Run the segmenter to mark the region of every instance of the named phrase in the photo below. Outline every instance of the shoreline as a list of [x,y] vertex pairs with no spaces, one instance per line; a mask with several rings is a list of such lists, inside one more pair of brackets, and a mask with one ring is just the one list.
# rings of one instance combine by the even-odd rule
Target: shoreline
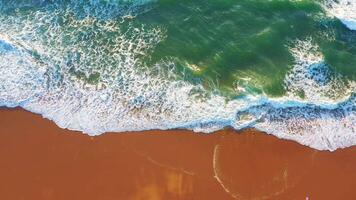
[[273,136],[250,129],[239,131],[228,129],[209,134],[194,133],[188,130],[148,131],[124,133],[107,133],[96,137],[60,128],[52,122],[40,116],[18,108],[0,108],[0,173],[0,199],[96,199],[101,200],[122,199],[262,199],[356,199],[356,193],[353,189],[356,185],[356,147],[350,147],[332,152],[315,150],[292,141],[279,139]]

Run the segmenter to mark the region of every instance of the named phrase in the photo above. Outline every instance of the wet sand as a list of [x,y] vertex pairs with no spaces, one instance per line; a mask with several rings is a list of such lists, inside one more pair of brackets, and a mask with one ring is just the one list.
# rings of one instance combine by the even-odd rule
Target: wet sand
[[0,109],[0,199],[9,200],[53,200],[80,200],[155,200],[196,199],[200,200],[259,199],[344,199],[356,199],[356,148],[352,147],[334,152],[322,152],[311,149],[291,141],[281,140],[269,135],[252,130],[246,130],[238,134],[233,130],[225,130],[213,134],[205,135],[182,130],[166,131],[152,131],[124,134],[105,134],[97,137],[93,137],[58,128],[54,123],[34,114],[18,109]]

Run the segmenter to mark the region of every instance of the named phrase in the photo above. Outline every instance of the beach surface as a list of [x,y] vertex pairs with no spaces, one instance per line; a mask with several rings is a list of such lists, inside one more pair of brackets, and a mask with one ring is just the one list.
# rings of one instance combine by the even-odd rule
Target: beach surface
[[8,109],[2,108],[0,114],[0,199],[13,200],[53,200],[74,199],[97,200],[123,200],[196,199],[212,200],[247,199],[344,199],[356,199],[356,146],[331,152],[314,150],[291,141],[282,140],[270,135],[252,130],[247,130],[240,132],[228,129],[212,134],[200,134],[183,130],[161,131],[149,131],[133,133],[109,133],[94,137],[59,128],[53,122],[21,109]]

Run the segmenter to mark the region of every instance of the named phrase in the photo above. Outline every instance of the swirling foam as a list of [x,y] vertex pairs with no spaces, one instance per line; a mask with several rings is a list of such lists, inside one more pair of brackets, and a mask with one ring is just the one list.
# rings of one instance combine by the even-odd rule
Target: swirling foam
[[295,64],[286,76],[284,82],[288,97],[293,99],[300,97],[299,100],[303,100],[312,103],[316,104],[338,102],[345,100],[345,97],[351,96],[352,92],[356,90],[356,84],[352,81],[348,80],[332,70],[324,60],[324,58],[317,45],[313,44],[311,37],[301,41],[300,40],[294,41],[293,47],[289,48],[293,56],[294,55]]
[[[140,131],[138,130],[184,128],[202,132],[211,132],[228,126],[238,129],[249,127],[254,127],[282,138],[294,140],[314,148],[331,150],[356,144],[356,107],[353,84],[343,82],[341,76],[331,71],[323,61],[323,57],[311,40],[296,41],[290,51],[295,57],[295,65],[286,77],[285,84],[288,94],[285,98],[273,99],[263,96],[249,96],[232,100],[218,94],[206,91],[203,86],[193,84],[177,78],[174,72],[174,63],[167,61],[161,61],[150,67],[145,66],[143,60],[165,36],[164,28],[159,27],[137,26],[126,19],[122,21],[108,20],[101,20],[94,16],[78,17],[75,12],[66,8],[41,9],[33,13],[24,15],[17,13],[12,16],[0,17],[0,73],[0,105],[9,107],[20,106],[54,121],[61,127],[84,132],[91,135],[97,135],[105,132]],[[335,96],[331,91],[339,91]],[[299,95],[302,90],[304,98]]]

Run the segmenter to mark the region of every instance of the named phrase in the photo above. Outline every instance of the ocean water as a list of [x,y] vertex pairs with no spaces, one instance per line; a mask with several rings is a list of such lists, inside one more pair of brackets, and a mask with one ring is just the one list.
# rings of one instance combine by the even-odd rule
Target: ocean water
[[255,128],[283,139],[289,139],[320,150],[332,150],[356,145],[356,0],[111,0],[0,0],[0,106],[13,107],[18,106],[52,120],[60,127],[84,132],[90,135],[97,135],[110,132],[139,131],[153,129],[188,129],[198,132],[210,133],[228,127],[236,129]]

